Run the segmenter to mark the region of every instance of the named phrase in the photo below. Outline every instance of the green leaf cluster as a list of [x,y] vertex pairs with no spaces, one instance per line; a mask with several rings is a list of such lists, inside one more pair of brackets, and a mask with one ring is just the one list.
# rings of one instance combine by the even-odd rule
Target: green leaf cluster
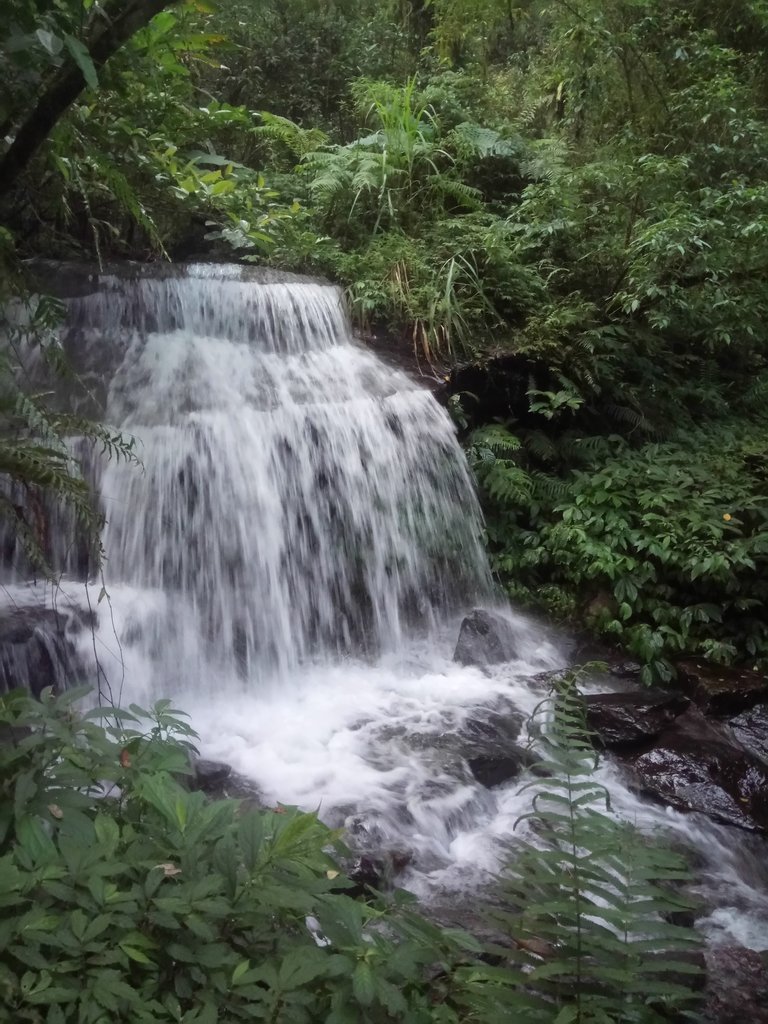
[[331,855],[339,840],[313,816],[292,809],[254,810],[231,800],[212,801],[181,786],[179,778],[188,772],[193,734],[180,713],[164,700],[147,712],[139,707],[82,709],[82,690],[57,698],[45,690],[40,705],[18,691],[0,699],[0,907],[0,985],[4,1020],[39,1022],[106,1022],[237,1021],[426,1022],[440,1019],[440,994],[430,992],[425,965],[448,965],[471,940],[440,931],[411,913],[401,898],[391,905],[358,902],[343,892],[347,884]]
[[587,618],[593,627],[626,648],[642,662],[645,682],[671,680],[676,656],[692,653],[720,663],[739,662],[765,669],[768,657],[766,570],[768,566],[768,485],[765,422],[740,421],[636,446],[618,437],[569,437],[565,464],[542,461],[563,454],[546,435],[522,430],[519,439],[501,424],[478,429],[471,436],[470,456],[488,508],[487,533],[495,567],[514,593],[559,611]]

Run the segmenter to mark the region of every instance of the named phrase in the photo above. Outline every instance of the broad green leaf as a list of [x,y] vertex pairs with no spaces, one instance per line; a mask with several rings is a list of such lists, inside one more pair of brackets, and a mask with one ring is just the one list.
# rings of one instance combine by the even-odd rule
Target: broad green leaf
[[89,88],[94,89],[98,89],[98,77],[96,69],[90,54],[87,48],[82,41],[71,35],[65,33],[64,40],[67,49],[82,73],[86,83]]

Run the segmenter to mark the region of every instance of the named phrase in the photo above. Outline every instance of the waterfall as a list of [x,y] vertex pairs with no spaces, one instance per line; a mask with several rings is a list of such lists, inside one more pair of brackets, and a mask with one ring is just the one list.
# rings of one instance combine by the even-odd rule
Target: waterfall
[[142,641],[151,655],[159,689],[237,676],[252,686],[265,677],[284,676],[305,661],[363,653],[373,656],[399,650],[413,630],[435,631],[451,611],[490,595],[490,580],[482,547],[480,513],[453,425],[432,395],[353,340],[338,289],[327,284],[265,280],[242,269],[202,266],[160,277],[103,276],[97,290],[70,301],[68,346],[82,372],[107,368],[105,421],[135,438],[143,468],[113,461],[104,466],[98,485],[107,521],[104,542],[108,583],[150,591],[153,615],[141,624]]

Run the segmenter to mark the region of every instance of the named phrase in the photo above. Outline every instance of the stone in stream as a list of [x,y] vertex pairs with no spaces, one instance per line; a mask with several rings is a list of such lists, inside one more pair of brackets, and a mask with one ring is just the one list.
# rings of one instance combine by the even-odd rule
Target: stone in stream
[[85,672],[77,657],[76,648],[67,635],[82,627],[76,618],[66,613],[42,607],[21,607],[4,610],[0,619],[0,693],[19,688],[25,689],[35,697],[39,697],[44,688],[52,687],[60,693],[76,680],[84,678]]
[[601,745],[609,749],[621,749],[645,742],[657,736],[667,728],[689,705],[688,699],[682,695],[650,689],[620,693],[593,694],[585,696],[588,726],[596,735]]
[[768,1024],[768,953],[762,953],[739,946],[714,946],[706,950],[707,982],[699,1018],[702,1024]]
[[622,760],[632,768],[642,791],[679,810],[702,812],[717,821],[746,829],[768,831],[768,765],[738,744],[726,727],[707,720],[697,708],[692,707],[677,717],[667,729],[638,752],[624,754]]
[[207,793],[219,793],[232,774],[232,769],[230,765],[219,761],[201,759],[194,762],[194,788]]
[[706,712],[717,714],[736,714],[757,704],[768,701],[768,677],[763,673],[741,668],[727,668],[700,660],[687,660],[678,663],[677,667],[682,688]]
[[523,748],[516,746],[511,746],[505,754],[485,755],[468,758],[468,764],[471,772],[476,781],[487,788],[493,788],[518,777],[531,763],[531,754]]
[[762,704],[748,710],[729,720],[727,724],[740,744],[754,754],[768,762],[768,704]]
[[465,666],[481,666],[498,664],[517,658],[517,636],[512,623],[501,615],[482,609],[474,609],[462,622],[453,661]]
[[478,709],[456,728],[447,728],[442,732],[402,734],[402,743],[414,750],[433,753],[443,773],[452,777],[467,778],[467,768],[474,779],[486,788],[492,788],[519,776],[534,760],[533,754],[518,742],[525,717],[513,703],[501,700],[494,705]]

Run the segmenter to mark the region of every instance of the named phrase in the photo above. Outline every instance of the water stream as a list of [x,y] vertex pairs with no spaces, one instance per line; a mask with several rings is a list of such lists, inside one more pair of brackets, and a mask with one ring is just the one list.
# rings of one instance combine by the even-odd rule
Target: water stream
[[[491,671],[457,665],[451,660],[461,617],[470,607],[498,605],[481,543],[482,521],[466,465],[449,417],[429,392],[358,344],[351,335],[338,290],[322,283],[277,281],[234,267],[199,266],[158,276],[107,275],[85,294],[70,299],[66,346],[105,407],[104,420],[134,437],[143,466],[97,461],[90,466],[108,521],[104,537],[106,597],[98,602],[101,580],[84,592],[77,544],[64,528],[56,539],[58,559],[69,571],[55,593],[17,581],[4,588],[7,602],[96,610],[97,625],[76,635],[82,658],[118,698],[144,703],[171,694],[191,715],[206,756],[224,760],[256,787],[264,800],[315,809],[333,825],[345,824],[365,847],[405,852],[409,863],[400,881],[427,901],[457,904],[480,889],[508,854],[515,821],[530,801],[516,781],[489,791],[478,784],[447,741],[493,709],[531,711],[543,694],[535,675],[568,664],[568,645],[544,627],[507,609],[516,631],[517,658]],[[685,816],[642,801],[627,788],[617,768],[606,762],[600,769],[619,813],[647,829],[663,829],[697,852],[697,885],[709,908],[700,926],[716,940],[768,949],[768,870],[760,845],[694,815]]]

